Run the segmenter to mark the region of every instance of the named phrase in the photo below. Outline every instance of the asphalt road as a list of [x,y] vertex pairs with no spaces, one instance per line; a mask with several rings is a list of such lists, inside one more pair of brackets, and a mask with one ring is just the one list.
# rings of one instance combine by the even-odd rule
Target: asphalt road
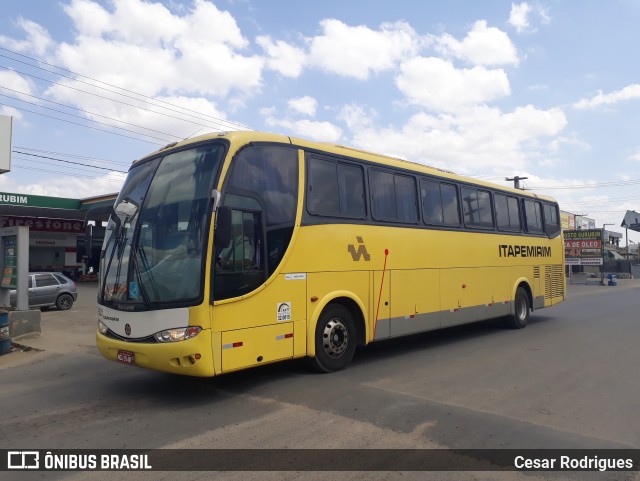
[[[639,281],[629,281],[617,287],[571,286],[566,303],[534,313],[527,329],[514,331],[489,322],[375,344],[359,351],[348,370],[327,375],[314,374],[300,361],[282,363],[210,379],[185,378],[124,366],[104,360],[94,347],[95,313],[95,286],[80,286],[80,299],[70,312],[43,311],[43,336],[23,341],[37,350],[0,356],[0,449],[121,448],[640,448],[640,350]],[[318,473],[183,473],[127,473],[126,479],[336,479],[334,475]],[[532,474],[479,472],[466,479],[640,479],[636,473],[590,473]],[[369,473],[343,473],[340,479],[461,479],[460,473]],[[46,473],[46,479],[103,479],[106,473]],[[44,473],[22,474],[14,479],[44,479]]]

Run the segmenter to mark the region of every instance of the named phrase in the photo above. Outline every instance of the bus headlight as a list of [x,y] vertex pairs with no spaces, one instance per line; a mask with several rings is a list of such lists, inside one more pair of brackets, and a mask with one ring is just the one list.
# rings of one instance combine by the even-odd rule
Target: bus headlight
[[98,321],[98,329],[101,334],[106,335],[108,331],[108,327],[103,323],[100,321]]
[[196,336],[201,332],[202,328],[197,326],[192,327],[170,329],[159,332],[155,334],[156,340],[161,343],[183,341],[192,338]]

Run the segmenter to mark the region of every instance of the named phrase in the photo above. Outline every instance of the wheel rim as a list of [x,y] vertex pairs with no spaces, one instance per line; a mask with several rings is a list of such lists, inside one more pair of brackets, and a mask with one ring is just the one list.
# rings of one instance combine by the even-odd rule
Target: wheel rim
[[71,306],[71,300],[70,296],[65,296],[67,295],[60,297],[59,303],[60,307],[64,309],[69,309]]
[[323,346],[326,353],[331,357],[336,358],[341,356],[346,351],[349,344],[349,334],[345,325],[341,319],[335,318],[329,321],[325,326],[323,334]]

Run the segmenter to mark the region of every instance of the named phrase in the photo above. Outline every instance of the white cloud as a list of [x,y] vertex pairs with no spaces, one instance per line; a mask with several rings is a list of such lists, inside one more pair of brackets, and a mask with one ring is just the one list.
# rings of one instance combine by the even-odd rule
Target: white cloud
[[510,113],[502,113],[497,107],[475,106],[454,114],[437,116],[421,113],[414,115],[402,128],[366,126],[357,126],[353,133],[353,143],[358,147],[462,173],[486,174],[496,170],[512,172],[523,169],[529,160],[549,150],[542,140],[557,135],[568,124],[564,113],[557,109],[539,110],[532,106],[521,107]]
[[330,122],[326,121],[296,120],[284,119],[278,119],[274,117],[269,117],[265,120],[269,126],[278,127],[297,136],[317,141],[330,142],[337,142],[342,136],[342,130],[337,126]]
[[512,3],[511,7],[510,16],[508,22],[515,28],[518,33],[520,33],[528,29],[530,25],[528,17],[532,10],[531,6],[525,2],[520,4],[516,4]]
[[308,96],[302,96],[304,97],[295,98],[288,100],[288,107],[292,110],[298,113],[310,116],[314,116],[316,112],[317,106],[317,101],[315,98]]
[[526,2],[523,2],[519,4],[512,3],[508,23],[512,25],[516,30],[519,33],[535,31],[535,29],[531,24],[530,18],[533,15],[537,16],[540,20],[542,24],[547,24],[551,21],[547,8],[540,4],[530,4]]
[[30,55],[34,55],[42,56],[52,47],[54,43],[48,31],[33,21],[27,20],[20,17],[17,23],[18,27],[26,33],[26,40],[17,40],[1,35],[0,36],[0,45],[12,50]]
[[[213,101],[202,97],[172,96],[155,96],[155,102],[144,100],[122,99],[127,103],[119,103],[100,97],[85,94],[62,86],[66,85],[88,91],[91,87],[71,81],[65,81],[46,90],[45,95],[56,98],[59,102],[80,107],[87,112],[85,116],[90,119],[142,133],[152,137],[147,140],[163,143],[211,131],[222,130],[235,130],[239,127],[224,122],[226,115],[218,109]],[[112,121],[106,118],[122,120],[125,124]],[[140,129],[129,124],[145,126],[147,129]]]
[[500,98],[510,94],[510,86],[506,73],[501,69],[489,69],[479,66],[468,69],[456,69],[453,64],[439,58],[431,57],[416,57],[402,63],[396,79],[396,84],[403,94],[407,96],[411,102],[434,110],[452,111],[462,107],[486,102]]
[[240,51],[249,45],[229,12],[218,10],[213,3],[197,0],[184,15],[174,14],[160,3],[150,3],[139,0],[116,0],[111,11],[90,0],[75,0],[64,9],[71,18],[78,33],[73,43],[61,44],[56,53],[56,62],[71,70],[153,96],[163,93],[225,96],[232,92],[247,95],[260,87],[264,60],[256,55],[243,55]]
[[270,36],[260,36],[256,38],[256,43],[267,53],[266,67],[277,72],[286,77],[296,78],[300,76],[303,69],[306,56],[305,52],[301,49],[281,40],[273,41]]
[[22,183],[15,180],[17,173],[22,170],[18,168],[14,171],[0,176],[0,190],[15,192],[26,194],[80,199],[94,196],[98,193],[111,193],[118,192],[122,186],[126,175],[121,173],[113,172],[94,178],[75,177],[74,174],[64,175],[54,175],[50,174],[46,182],[38,183]]
[[324,34],[309,39],[309,51],[308,64],[334,74],[365,80],[373,74],[394,68],[398,62],[415,54],[422,42],[411,26],[405,22],[386,23],[382,24],[379,30],[373,30],[366,26],[350,26],[336,19],[327,19],[320,22]]
[[[21,99],[30,102],[38,102],[38,100],[28,95],[34,95],[35,87],[30,79],[24,77],[16,72],[9,70],[0,70],[0,94]],[[24,117],[21,111],[13,107],[3,104],[0,108],[0,115],[10,116],[21,121]],[[12,101],[6,97],[0,97],[0,104],[6,100]]]
[[370,127],[373,125],[373,121],[377,118],[377,113],[371,108],[360,105],[352,104],[348,104],[342,108],[338,116],[339,119],[345,122],[348,127],[351,131],[359,131]]
[[640,149],[634,153],[634,154],[629,157],[629,159],[635,161],[640,162]]
[[589,99],[583,99],[573,104],[574,107],[578,109],[590,109],[599,107],[612,105],[617,103],[640,98],[640,84],[631,84],[620,90],[606,94],[601,91],[599,91],[597,95]]
[[74,22],[77,32],[80,36],[99,37],[110,29],[110,22],[111,16],[108,11],[96,2],[89,0],[73,0],[67,5],[63,5],[63,10]]
[[0,106],[0,115],[8,116],[10,117],[14,117],[14,121],[16,119],[20,120],[23,119],[23,114],[18,110],[12,107],[2,105],[4,106]]
[[486,21],[478,20],[463,40],[459,41],[448,33],[436,38],[436,50],[445,55],[450,55],[475,65],[492,66],[509,64],[517,65],[519,61],[516,48],[506,33],[495,27],[488,27]]
[[[0,86],[6,89],[0,88],[0,92],[7,95],[21,98],[25,100],[33,101],[34,99],[27,95],[34,95],[35,87],[32,81],[14,71],[8,70],[0,70]],[[28,94],[26,95],[20,95],[20,93]],[[18,92],[10,91],[14,90]]]

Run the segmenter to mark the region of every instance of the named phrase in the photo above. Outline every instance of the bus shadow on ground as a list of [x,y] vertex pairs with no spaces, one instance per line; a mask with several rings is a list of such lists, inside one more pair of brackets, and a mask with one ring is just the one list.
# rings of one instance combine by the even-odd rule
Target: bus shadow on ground
[[[153,396],[159,403],[170,405],[209,403],[213,400],[224,401],[235,394],[249,393],[257,387],[269,384],[288,384],[300,378],[312,378],[325,375],[314,370],[307,358],[277,362],[229,373],[213,378],[199,378],[142,370],[131,376],[113,378],[113,388],[120,392],[124,392],[133,396]],[[381,341],[358,348],[353,361],[347,370],[357,370],[365,376],[368,370],[373,375],[379,372],[378,365],[385,365],[396,358],[426,355],[426,362],[430,356],[429,351],[433,351],[433,355],[448,347],[467,342],[479,342],[485,337],[518,335],[518,330],[504,328],[504,319],[499,318]],[[553,316],[535,315],[530,318],[529,325],[525,330],[553,320]]]

